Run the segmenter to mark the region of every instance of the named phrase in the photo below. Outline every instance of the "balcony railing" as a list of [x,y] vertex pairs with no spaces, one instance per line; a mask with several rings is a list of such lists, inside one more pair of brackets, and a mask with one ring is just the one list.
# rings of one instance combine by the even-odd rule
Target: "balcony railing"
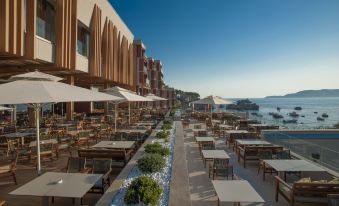
[[336,172],[339,172],[339,152],[328,148],[321,145],[321,141],[323,141],[323,144],[331,144],[330,141],[332,140],[323,138],[322,140],[321,137],[317,138],[316,137],[317,141],[312,141],[311,139],[303,138],[299,138],[294,135],[281,132],[276,132],[271,133],[270,131],[263,131],[263,137],[268,141],[274,144],[282,146],[294,153],[301,156],[306,159],[310,160],[319,164],[327,168]]

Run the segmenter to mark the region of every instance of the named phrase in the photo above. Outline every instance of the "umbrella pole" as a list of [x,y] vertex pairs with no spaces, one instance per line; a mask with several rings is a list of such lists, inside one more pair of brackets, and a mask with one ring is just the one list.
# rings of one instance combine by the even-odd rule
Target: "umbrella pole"
[[117,105],[119,104],[115,103],[115,134],[117,130]]
[[130,124],[131,117],[130,112],[130,102],[128,102],[129,112],[129,126]]
[[212,105],[209,105],[210,109],[211,121],[212,123]]
[[35,104],[34,107],[36,115],[36,139],[37,155],[37,171],[39,176],[41,173],[41,169],[40,152],[40,126],[39,121],[40,123],[40,116],[39,118],[40,114],[39,113],[41,105],[39,104]]

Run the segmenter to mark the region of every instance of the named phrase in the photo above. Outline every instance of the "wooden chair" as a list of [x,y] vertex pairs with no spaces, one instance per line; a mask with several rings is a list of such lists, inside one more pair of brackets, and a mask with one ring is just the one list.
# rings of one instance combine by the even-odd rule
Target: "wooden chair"
[[323,206],[328,205],[328,195],[339,195],[339,183],[335,183],[303,182],[296,182],[291,185],[286,182],[278,176],[275,176],[276,180],[276,190],[275,199],[277,203],[279,195],[288,201],[290,206],[300,205],[304,205]]
[[283,151],[278,151],[276,154],[276,159],[291,159],[290,150],[281,150]]
[[4,162],[6,163],[0,164],[0,176],[2,177],[6,177],[11,176],[13,179],[14,184],[17,185],[16,170],[17,161],[18,159],[18,155],[16,154],[14,154],[11,159],[7,162],[8,161]]
[[112,160],[110,159],[92,159],[92,168],[91,173],[94,174],[103,174],[102,178],[94,185],[90,191],[92,193],[99,193],[104,194],[107,187],[108,188],[110,186],[111,182],[110,178],[110,174],[112,171],[111,167],[112,163]]
[[265,174],[267,173],[271,173],[269,174],[275,173],[275,170],[272,168],[265,165],[264,160],[268,160],[273,159],[273,156],[272,151],[268,150],[261,150],[263,151],[259,151],[257,155],[259,159],[258,172],[258,176],[259,174],[261,169],[263,169],[263,180],[265,180]]
[[328,206],[338,206],[339,204],[339,194],[329,194],[328,197]]
[[227,159],[214,159],[212,165],[210,165],[209,172],[209,176],[210,178],[212,173],[212,178],[214,181],[214,178],[219,176],[228,178],[230,175],[232,179],[234,178],[233,167],[234,166],[229,165],[229,160]]
[[86,159],[85,158],[75,157],[69,157],[68,159],[66,171],[68,173],[86,173],[88,170],[85,169],[86,161]]

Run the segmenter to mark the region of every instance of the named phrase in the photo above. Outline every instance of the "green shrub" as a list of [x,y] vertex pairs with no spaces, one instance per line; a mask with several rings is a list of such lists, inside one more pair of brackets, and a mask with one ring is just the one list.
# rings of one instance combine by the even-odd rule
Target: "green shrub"
[[170,152],[169,148],[163,147],[161,144],[157,143],[152,143],[154,144],[149,144],[145,146],[145,152],[148,153],[154,154],[158,154],[162,156],[167,156],[171,153]]
[[169,137],[170,133],[169,131],[163,130],[159,132],[156,134],[156,136],[157,138],[162,139],[167,139]]
[[167,119],[163,121],[163,124],[167,124],[172,125],[173,124],[173,120],[169,119]]
[[160,172],[164,167],[166,163],[165,164],[165,159],[159,154],[146,154],[137,161],[138,167],[142,173],[151,173]]
[[333,126],[337,129],[339,129],[339,123],[338,123]]
[[140,202],[146,205],[150,205],[154,206],[157,205],[160,199],[161,195],[163,191],[162,187],[154,180],[152,178],[145,176],[140,176],[131,182],[131,183],[127,189],[127,190],[124,197],[124,202],[129,205],[132,204],[138,204],[140,200]]
[[163,124],[161,129],[165,130],[169,130],[172,129],[172,125],[167,124]]

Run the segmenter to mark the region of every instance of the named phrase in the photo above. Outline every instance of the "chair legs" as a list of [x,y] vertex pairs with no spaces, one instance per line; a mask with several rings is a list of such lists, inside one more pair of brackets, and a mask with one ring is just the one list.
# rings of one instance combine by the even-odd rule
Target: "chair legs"
[[17,184],[17,180],[16,175],[13,171],[12,173],[13,180],[15,184],[16,186]]

